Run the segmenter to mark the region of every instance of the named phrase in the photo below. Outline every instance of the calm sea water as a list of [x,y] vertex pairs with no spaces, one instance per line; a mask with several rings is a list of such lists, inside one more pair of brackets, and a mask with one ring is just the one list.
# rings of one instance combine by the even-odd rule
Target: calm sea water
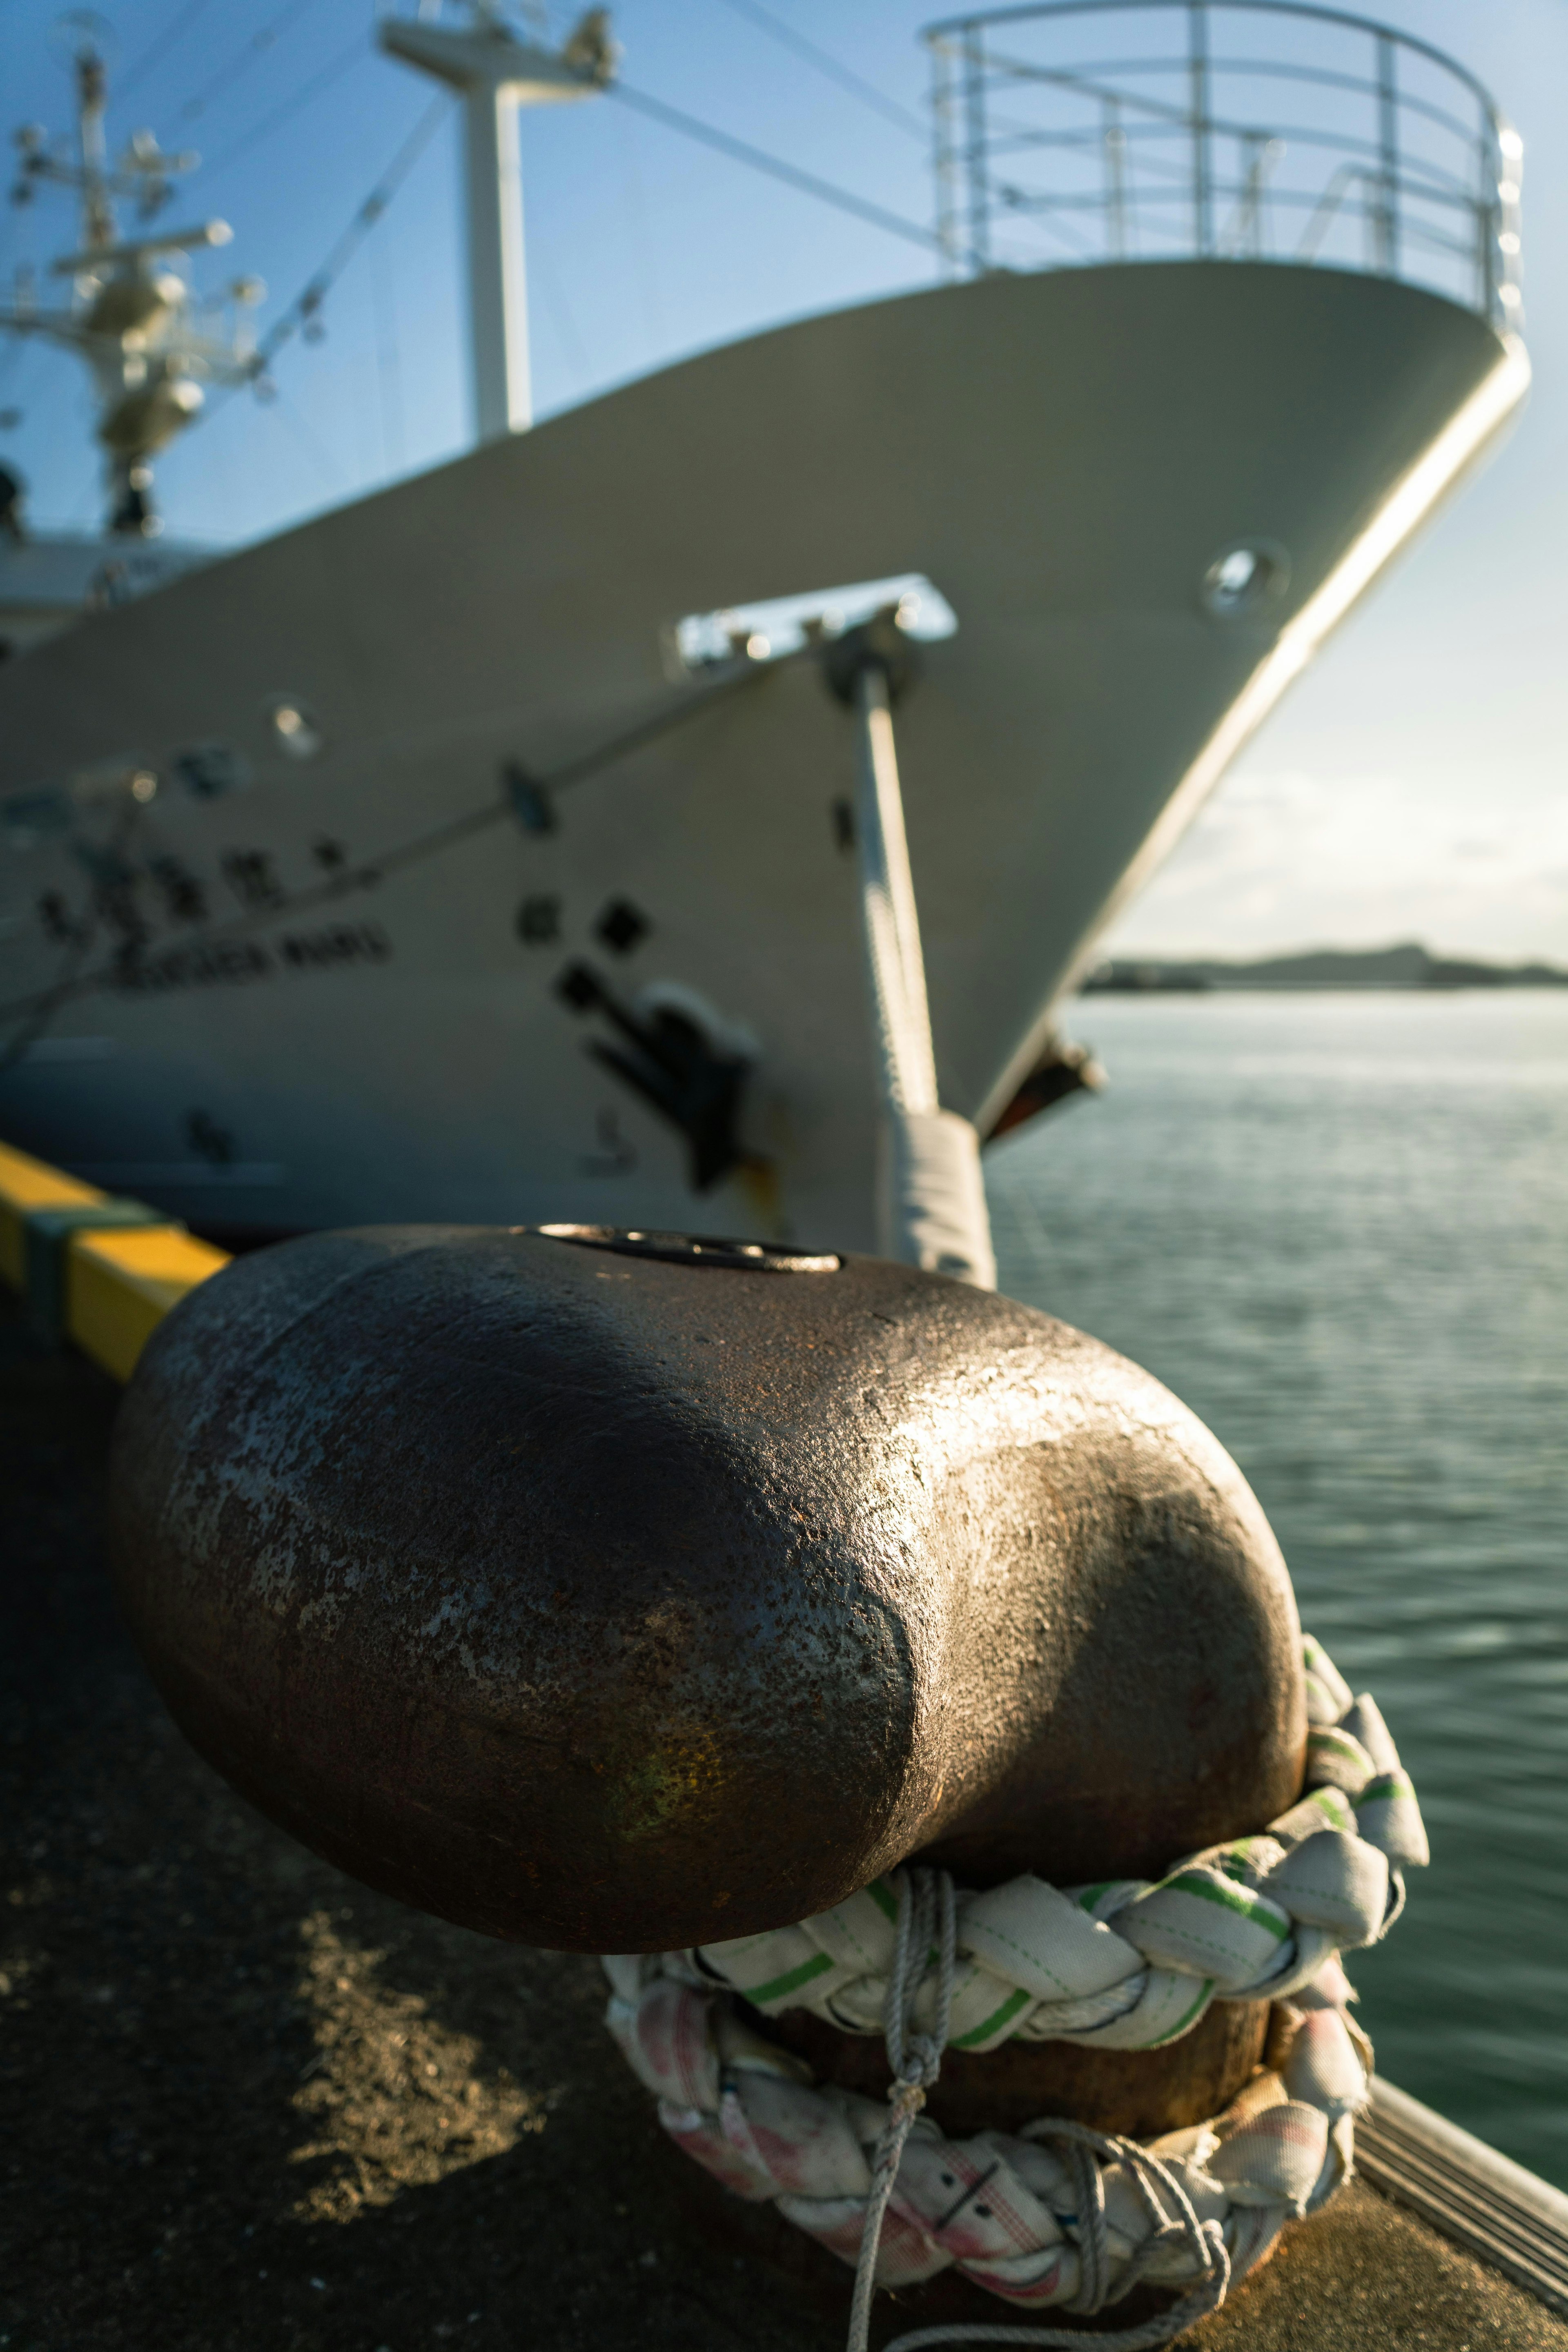
[[1373,1689],[1416,1781],[1435,1854],[1389,1944],[1351,1961],[1382,2073],[1554,2182],[1568,2184],[1568,992],[1086,1000],[1075,1009],[1074,1033],[1097,1046],[1111,1076],[1104,1097],[1072,1101],[989,1157],[1002,1289],[1089,1330],[1150,1368],[1207,1421],[1251,1478],[1289,1560],[1302,1614],[1356,1687]]

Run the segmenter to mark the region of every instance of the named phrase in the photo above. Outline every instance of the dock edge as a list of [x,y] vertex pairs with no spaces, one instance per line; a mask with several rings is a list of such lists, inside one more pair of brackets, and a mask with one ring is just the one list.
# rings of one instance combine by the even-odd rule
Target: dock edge
[[1554,2311],[1568,2316],[1568,2196],[1382,2078],[1373,2078],[1370,2107],[1357,2119],[1356,2169],[1370,2184],[1522,2287]]

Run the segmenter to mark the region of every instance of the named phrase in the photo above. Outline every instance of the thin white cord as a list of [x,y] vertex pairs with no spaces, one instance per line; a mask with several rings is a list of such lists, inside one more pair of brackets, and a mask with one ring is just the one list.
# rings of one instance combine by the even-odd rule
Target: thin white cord
[[[1114,2291],[1119,2298],[1165,2250],[1184,2243],[1200,2272],[1199,2283],[1170,2310],[1134,2327],[1093,2336],[1094,2352],[1154,2352],[1222,2305],[1229,2286],[1230,2264],[1219,2222],[1201,2223],[1179,2179],[1134,2141],[1102,2134],[1066,2118],[1049,2118],[1025,2126],[1024,2137],[1055,2143],[1073,2173],[1077,2200],[1081,2287],[1067,2308],[1084,2316],[1099,2313]],[[956,1908],[952,1879],[943,1871],[908,1866],[898,1874],[898,1938],[884,2010],[886,2048],[892,2074],[888,2117],[875,2151],[849,2320],[847,2352],[866,2352],[883,2224],[909,2135],[939,2074],[950,2028],[956,1951]],[[1082,2331],[980,2323],[950,2324],[903,2333],[887,2346],[884,2352],[924,2352],[924,2347],[1000,2343],[1043,2352],[1083,2352]],[[1112,2265],[1108,2239],[1101,2162],[1124,2167],[1153,2227],[1127,2263]],[[927,1969],[934,1958],[937,1972],[935,2029],[929,2034],[913,2031],[913,2011]]]
[[[909,1866],[897,1874],[899,1911],[896,1953],[884,2009],[886,2048],[892,2074],[888,2119],[877,2145],[858,2264],[848,2332],[848,2352],[866,2352],[882,2228],[906,2142],[928,2091],[937,2081],[949,2033],[956,1954],[956,1912],[953,1885],[949,1873]],[[935,2031],[929,2035],[912,2031],[913,2006],[931,1955],[931,1937],[940,1914]]]

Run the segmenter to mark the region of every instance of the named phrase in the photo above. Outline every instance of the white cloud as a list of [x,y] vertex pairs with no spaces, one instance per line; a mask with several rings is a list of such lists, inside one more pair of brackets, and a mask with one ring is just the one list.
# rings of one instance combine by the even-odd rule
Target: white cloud
[[1155,879],[1107,938],[1109,951],[1152,954],[1236,953],[1316,943],[1370,945],[1414,936],[1437,947],[1503,957],[1568,956],[1568,793],[1543,798],[1538,790],[1472,786],[1459,793],[1392,775],[1337,776],[1242,771],[1226,782]]

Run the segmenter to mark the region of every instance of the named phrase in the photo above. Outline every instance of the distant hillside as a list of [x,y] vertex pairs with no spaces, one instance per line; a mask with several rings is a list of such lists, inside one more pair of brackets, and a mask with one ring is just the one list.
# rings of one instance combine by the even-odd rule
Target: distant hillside
[[1340,989],[1391,990],[1568,986],[1568,971],[1538,961],[1510,965],[1435,955],[1420,942],[1405,942],[1377,950],[1312,950],[1251,961],[1205,959],[1181,962],[1154,960],[1114,960],[1099,966],[1085,982],[1082,993]]

